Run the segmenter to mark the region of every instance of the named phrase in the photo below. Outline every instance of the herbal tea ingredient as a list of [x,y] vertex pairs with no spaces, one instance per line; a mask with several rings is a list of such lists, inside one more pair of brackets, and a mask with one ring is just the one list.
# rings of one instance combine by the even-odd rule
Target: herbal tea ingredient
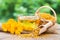
[[56,21],[55,18],[55,17],[48,13],[39,13],[41,14],[37,14],[42,18],[43,18],[47,20],[49,20],[53,22]]
[[9,33],[13,34],[16,33],[14,34],[19,34],[24,30],[32,31],[33,30],[37,28],[37,25],[35,23],[23,22],[17,22],[13,19],[9,19],[7,22],[2,24],[2,27],[3,31],[7,32],[11,32]]
[[[32,22],[33,23],[26,21],[22,21],[24,22],[18,21],[13,20],[15,19],[9,19],[7,22],[2,24],[2,28],[4,32],[10,32],[12,34],[17,34],[18,35],[22,33],[20,32],[23,32],[25,30],[29,31],[33,31],[34,29],[38,28],[37,24],[40,24],[41,26],[42,22],[40,19]],[[49,20],[53,22],[55,19],[52,15],[45,13],[41,13],[43,14],[39,14],[39,16],[47,20]],[[38,31],[33,32],[35,33],[35,35],[39,33],[38,32]],[[36,32],[37,32],[37,33],[36,33]]]

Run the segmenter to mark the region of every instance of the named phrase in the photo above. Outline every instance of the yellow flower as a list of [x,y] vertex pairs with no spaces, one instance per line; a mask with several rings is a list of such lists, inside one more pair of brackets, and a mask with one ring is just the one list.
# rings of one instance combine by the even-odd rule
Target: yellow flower
[[14,34],[15,30],[16,24],[12,23],[9,31],[10,31],[10,33]]
[[18,35],[20,34],[19,30],[15,30],[15,34]]
[[7,29],[5,22],[3,25],[2,23],[2,27],[3,31],[5,31],[6,33]]
[[20,34],[23,30],[23,27],[21,23],[18,23],[16,29],[17,30],[19,30]]
[[53,18],[55,17],[51,15],[46,13],[43,13],[39,14],[39,16],[47,20],[54,21],[55,18]]
[[7,22],[9,23],[14,22],[16,21],[13,19],[9,19]]

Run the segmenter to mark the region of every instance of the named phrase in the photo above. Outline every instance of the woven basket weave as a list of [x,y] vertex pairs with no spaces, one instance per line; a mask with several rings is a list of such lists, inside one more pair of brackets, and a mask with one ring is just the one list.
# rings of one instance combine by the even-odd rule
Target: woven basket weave
[[[44,8],[46,8],[50,9],[53,13],[55,18],[55,23],[57,20],[57,18],[56,13],[53,8],[52,8],[48,6],[43,6],[39,8],[38,8],[35,13],[35,16],[39,16],[38,13],[41,13],[39,11]],[[40,18],[41,18],[41,17],[40,16]]]
[[38,8],[36,12],[35,11],[35,16],[39,16],[39,17],[39,18],[43,20],[40,21],[43,21],[44,23],[44,19],[46,22],[46,19],[42,18],[41,17],[41,15],[40,17],[39,15],[41,9],[46,8],[50,9],[53,13],[55,15],[53,15],[55,18],[54,22],[51,22],[54,24],[48,28],[47,31],[47,32],[51,33],[49,32],[53,33],[57,33],[55,31],[56,26],[55,28],[57,19],[56,13],[53,8],[52,8],[49,6],[43,6],[39,8]]

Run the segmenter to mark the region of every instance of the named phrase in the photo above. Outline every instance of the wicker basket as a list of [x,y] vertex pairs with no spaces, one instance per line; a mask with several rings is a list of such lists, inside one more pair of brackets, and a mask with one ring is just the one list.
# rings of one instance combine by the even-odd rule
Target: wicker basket
[[[46,23],[45,26],[46,27],[48,28],[44,29],[46,28],[42,28],[40,31],[40,34],[46,31],[49,33],[56,33],[55,30],[56,26],[55,28],[57,19],[56,13],[51,7],[47,6],[43,6],[39,8],[38,8],[36,12],[35,11],[35,16],[39,16],[40,20],[44,22],[47,21],[47,20],[43,18],[38,15],[39,14],[41,9],[46,8],[50,9],[53,13],[55,18],[55,21],[51,22],[54,24],[52,25],[48,27],[47,27]],[[42,24],[42,26],[43,26],[43,25]],[[40,25],[40,27],[41,27],[41,26]]]

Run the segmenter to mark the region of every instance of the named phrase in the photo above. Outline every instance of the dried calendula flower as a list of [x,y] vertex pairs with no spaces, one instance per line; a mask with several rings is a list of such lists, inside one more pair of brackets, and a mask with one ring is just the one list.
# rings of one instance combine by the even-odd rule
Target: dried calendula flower
[[39,13],[41,14],[37,14],[42,18],[43,18],[47,20],[49,20],[53,22],[55,21],[55,17],[48,13]]
[[[20,33],[24,30],[23,29],[22,23],[18,22],[15,29],[16,31],[14,32],[18,31],[18,33]],[[16,33],[15,32],[15,34],[16,34]]]
[[7,31],[11,33],[14,33],[12,32],[16,24],[15,23],[13,19],[9,19],[8,22],[2,24],[2,27],[3,31]]
[[21,35],[20,34],[19,30],[15,30],[15,34],[17,35]]
[[14,33],[17,22],[12,19],[9,19],[7,23],[8,23],[7,26],[9,24],[11,26],[8,26],[8,31],[13,34]]
[[11,33],[11,34],[15,34],[13,33],[17,34],[21,33],[23,30],[22,23],[21,22],[17,22],[13,19],[9,19],[7,22],[2,24],[2,28],[4,32],[5,30],[7,33],[7,31]]
[[2,25],[3,32],[4,30],[6,33],[7,30],[7,26],[5,23],[3,24]]
[[[10,27],[10,33],[13,34],[14,34],[15,30],[16,24],[12,23]],[[8,30],[9,30],[9,29],[8,28]]]
[[[7,32],[7,31],[11,33],[11,34],[15,34],[14,33],[18,35],[22,33],[24,31],[31,31],[35,30],[33,33],[33,35],[36,34],[34,35],[38,35],[39,29],[37,30],[34,29],[38,28],[38,25],[41,25],[43,23],[40,19],[31,21],[27,20],[29,21],[22,20],[24,21],[18,21],[18,22],[13,19],[9,19],[7,22],[2,24],[2,27],[3,31]],[[53,22],[55,19],[52,15],[45,13],[41,13],[43,14],[39,14],[39,16],[47,20],[49,20]]]

